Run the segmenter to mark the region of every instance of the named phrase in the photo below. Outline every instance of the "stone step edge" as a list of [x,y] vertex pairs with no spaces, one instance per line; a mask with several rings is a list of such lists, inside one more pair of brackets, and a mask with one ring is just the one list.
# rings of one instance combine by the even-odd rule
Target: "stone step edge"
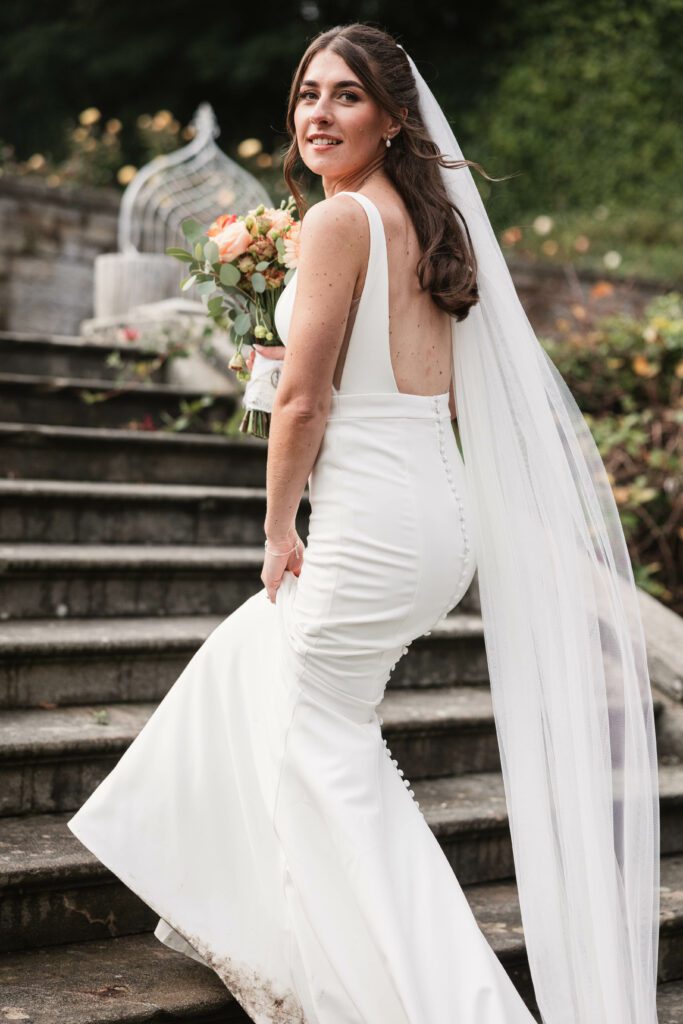
[[254,569],[263,561],[263,547],[247,546],[152,545],[110,544],[81,545],[77,544],[3,543],[0,547],[0,573],[62,569],[77,570],[86,572],[104,569],[137,572],[142,568],[196,569],[204,571],[214,568],[221,571],[229,567]]
[[[115,884],[116,878],[73,834],[66,824],[75,811],[0,818],[0,889],[3,893],[53,890],[67,882],[70,886],[91,883],[94,879],[105,884]],[[470,836],[505,833],[509,836],[508,818],[501,772],[482,772],[458,776],[418,780],[413,784],[414,798],[430,829],[439,842],[453,841]],[[683,926],[683,853],[667,853],[661,855],[661,862],[675,877],[673,886],[662,886],[668,889],[679,924]],[[668,766],[660,766],[660,802],[663,807],[670,801],[674,809],[679,809],[683,798],[683,780],[680,769],[672,773]],[[480,882],[475,885],[507,884],[508,879],[498,883]],[[670,909],[663,916],[669,920]]]
[[[55,1020],[68,1020],[70,1024],[102,1024],[115,1021],[119,1024],[142,1024],[150,1019],[150,1010],[154,1010],[154,1019],[194,1020],[199,1024],[247,1020],[231,993],[212,970],[165,946],[150,932],[67,944],[4,954],[0,957],[0,981],[3,986],[3,1003],[27,1015],[23,1018],[37,1024],[55,1024]],[[518,903],[513,883],[508,883],[512,913],[503,930],[498,918],[490,925],[478,918],[485,938],[504,966],[527,962],[524,939],[512,930],[520,923]],[[681,1019],[674,1012],[683,1004],[683,980],[670,980],[657,985],[657,1004],[660,1024],[673,1024]],[[501,882],[462,888],[477,918],[477,908],[485,904],[487,891],[500,890]],[[71,1001],[52,1016],[41,1016],[41,1004],[57,1009],[66,994]],[[78,987],[73,986],[74,964],[78,966]],[[213,1016],[222,1010],[231,1016]],[[474,905],[470,901],[476,889]],[[94,1004],[92,994],[99,996]]]
[[195,398],[205,395],[218,399],[235,398],[239,394],[236,388],[227,379],[225,389],[209,388],[202,389],[175,384],[128,382],[118,386],[111,379],[40,374],[28,374],[8,373],[0,371],[0,388],[9,387],[14,389],[35,390],[48,394],[52,393],[87,390],[92,391],[119,391],[123,393],[144,396],[157,395],[167,398]]
[[109,427],[86,427],[5,421],[0,423],[0,445],[3,440],[12,439],[19,435],[25,440],[35,441],[39,439],[87,442],[99,446],[108,443],[118,446],[129,442],[141,445],[157,445],[166,444],[174,447],[197,448],[214,448],[223,455],[228,450],[252,450],[265,454],[268,442],[245,434],[238,437],[228,437],[195,432],[146,431]]
[[[6,667],[11,659],[45,660],[67,654],[81,654],[85,657],[107,653],[120,653],[125,654],[158,650],[163,643],[164,649],[186,650],[201,644],[215,627],[225,618],[221,615],[205,616],[132,617],[15,620],[3,623],[0,632],[0,657]],[[448,617],[433,628],[430,635],[425,634],[414,641],[414,647],[471,639],[483,639],[483,625],[480,614],[462,612]]]
[[[158,702],[139,702],[66,705],[55,708],[33,708],[4,710],[0,718],[0,764],[4,765],[66,758],[70,760],[123,751],[135,738],[158,706]],[[387,690],[378,708],[383,733],[388,736],[402,736],[449,731],[492,729],[494,725],[490,691],[481,684],[409,688]]]
[[105,341],[79,335],[61,335],[57,334],[49,335],[43,333],[0,330],[0,346],[10,345],[18,348],[33,346],[49,348],[56,350],[63,349],[75,352],[83,351],[94,352],[100,352],[104,355],[111,351],[117,351],[123,354],[129,354],[141,359],[153,359],[158,355],[158,351],[152,351],[149,346],[138,344],[134,341],[118,341],[114,339],[109,339]]
[[126,501],[131,503],[148,502],[200,503],[210,501],[236,502],[240,501],[265,500],[268,491],[265,487],[247,486],[216,486],[196,484],[189,485],[166,483],[79,481],[75,480],[31,479],[0,479],[0,500],[11,498],[39,499],[52,501],[56,499],[84,502],[111,500]]

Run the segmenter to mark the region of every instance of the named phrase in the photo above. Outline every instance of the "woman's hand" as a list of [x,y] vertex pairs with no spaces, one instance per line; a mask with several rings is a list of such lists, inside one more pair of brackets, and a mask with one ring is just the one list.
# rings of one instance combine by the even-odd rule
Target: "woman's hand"
[[281,584],[284,571],[288,570],[298,577],[303,563],[304,544],[293,527],[285,536],[277,539],[268,537],[261,578],[271,603],[275,603],[277,591]]
[[278,360],[283,360],[286,352],[286,347],[283,345],[270,345],[266,346],[254,343],[246,361],[246,368],[250,373],[253,366],[256,350],[261,355],[267,358]]

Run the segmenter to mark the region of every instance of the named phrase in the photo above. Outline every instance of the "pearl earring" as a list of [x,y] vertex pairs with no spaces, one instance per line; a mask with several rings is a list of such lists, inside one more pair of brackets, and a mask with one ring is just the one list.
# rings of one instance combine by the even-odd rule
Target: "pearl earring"
[[387,148],[391,146],[391,141],[389,137],[387,137],[385,141],[385,144]]

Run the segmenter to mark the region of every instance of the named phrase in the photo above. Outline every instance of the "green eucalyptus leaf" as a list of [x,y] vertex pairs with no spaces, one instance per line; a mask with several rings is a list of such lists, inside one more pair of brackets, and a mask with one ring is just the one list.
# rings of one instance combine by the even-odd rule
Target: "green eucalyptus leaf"
[[209,240],[204,246],[203,252],[206,259],[211,263],[215,262],[219,260],[220,252],[217,244],[213,240]]
[[196,282],[196,275],[192,274],[185,278],[180,287],[182,291],[186,291],[190,289]]
[[265,292],[267,285],[266,279],[260,272],[254,272],[252,275],[251,282],[253,290],[258,294]]
[[194,242],[203,231],[203,227],[199,222],[192,218],[188,218],[182,221],[181,227],[183,234],[190,242]]
[[165,254],[173,257],[183,262],[193,262],[194,258],[192,254],[181,248],[171,247],[165,249]]
[[236,318],[233,326],[233,330],[238,337],[242,337],[248,333],[251,329],[252,323],[251,316],[247,313],[242,313]]
[[269,261],[263,260],[256,264],[255,270],[260,272],[266,270],[270,265]]
[[233,286],[237,285],[241,277],[241,274],[237,267],[230,263],[226,263],[221,265],[219,276],[221,284],[227,286]]
[[205,281],[197,285],[197,291],[200,296],[204,296],[209,294],[215,290],[215,285],[212,279],[209,281]]

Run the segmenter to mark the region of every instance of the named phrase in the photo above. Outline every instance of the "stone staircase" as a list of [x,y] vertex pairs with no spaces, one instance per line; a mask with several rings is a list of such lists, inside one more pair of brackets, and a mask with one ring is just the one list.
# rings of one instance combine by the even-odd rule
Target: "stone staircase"
[[[0,1019],[42,1024],[129,1024],[154,1021],[202,1024],[248,1020],[212,970],[166,948],[151,933],[158,917],[98,862],[64,824],[117,761],[202,641],[222,618],[259,588],[265,508],[265,444],[249,438],[227,439],[207,432],[177,435],[126,429],[128,422],[165,409],[173,413],[190,392],[157,380],[105,403],[84,404],[78,392],[110,389],[103,348],[71,338],[39,339],[0,335],[0,850]],[[380,709],[387,743],[412,784],[419,805],[454,869],[486,937],[535,1013],[516,893],[513,862],[475,586],[453,615],[414,645],[397,666]],[[662,837],[659,1024],[683,1022],[683,766],[666,757],[660,767]],[[235,398],[218,394],[203,423],[232,414]],[[305,539],[308,507],[303,500],[298,525]],[[120,356],[139,360],[144,355],[125,345]],[[664,697],[655,696],[658,721]]]

